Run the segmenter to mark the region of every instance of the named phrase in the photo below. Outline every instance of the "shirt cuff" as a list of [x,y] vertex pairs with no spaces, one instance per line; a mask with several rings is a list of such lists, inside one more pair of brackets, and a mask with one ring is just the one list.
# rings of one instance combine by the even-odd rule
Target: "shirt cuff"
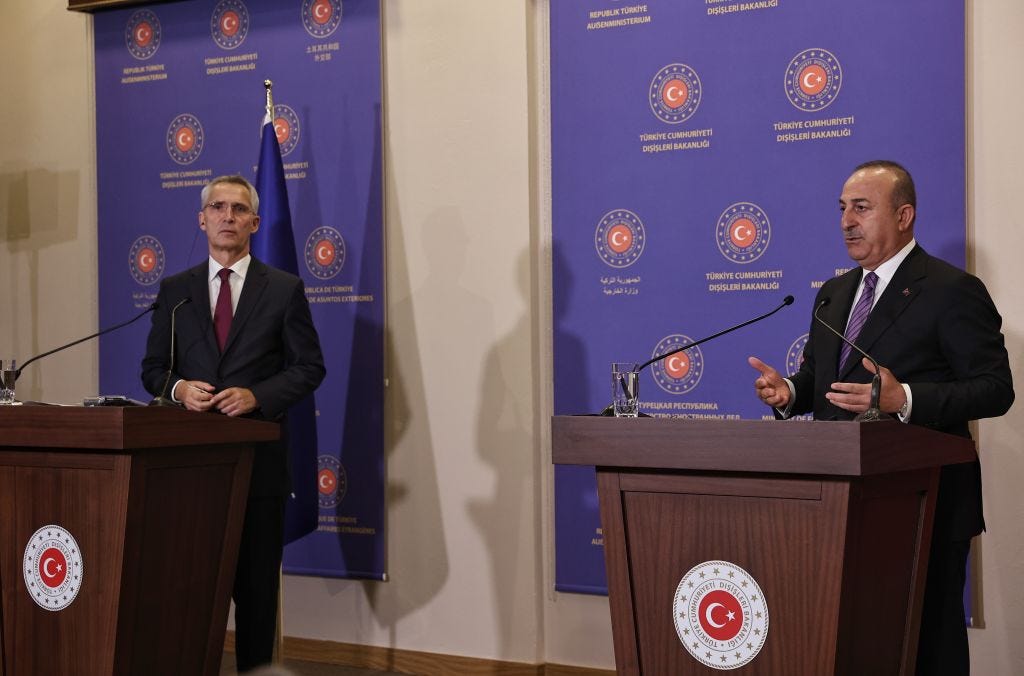
[[174,384],[170,392],[170,397],[173,402],[178,403],[183,403],[175,398],[174,393],[178,384],[185,381],[182,379],[178,379]]
[[908,423],[911,416],[912,408],[912,393],[909,385],[905,383],[901,383],[906,396],[906,403],[897,413],[897,418],[904,423]]
[[783,380],[787,385],[790,392],[790,397],[786,407],[782,409],[774,407],[777,412],[784,418],[789,418],[794,404],[796,396],[795,387],[790,379],[784,378]]

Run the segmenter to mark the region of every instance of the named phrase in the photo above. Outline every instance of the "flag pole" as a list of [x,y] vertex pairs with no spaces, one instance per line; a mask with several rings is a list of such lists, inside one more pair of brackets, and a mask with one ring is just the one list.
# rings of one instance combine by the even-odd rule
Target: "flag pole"
[[[284,636],[283,623],[283,605],[284,601],[283,582],[283,565],[279,567],[277,617],[275,637],[274,658],[273,662],[278,665],[284,662],[284,651],[283,640]],[[263,83],[265,90],[265,112],[264,125],[269,122],[273,124],[274,114],[274,108],[272,90],[273,84],[270,79],[265,79]]]

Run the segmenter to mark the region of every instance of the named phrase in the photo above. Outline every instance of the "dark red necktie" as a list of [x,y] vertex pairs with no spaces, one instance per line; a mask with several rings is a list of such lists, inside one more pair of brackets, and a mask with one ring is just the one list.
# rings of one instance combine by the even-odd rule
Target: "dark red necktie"
[[223,352],[231,326],[232,316],[231,288],[228,280],[232,272],[229,268],[223,268],[217,273],[221,280],[220,287],[214,314],[214,327],[219,349]]

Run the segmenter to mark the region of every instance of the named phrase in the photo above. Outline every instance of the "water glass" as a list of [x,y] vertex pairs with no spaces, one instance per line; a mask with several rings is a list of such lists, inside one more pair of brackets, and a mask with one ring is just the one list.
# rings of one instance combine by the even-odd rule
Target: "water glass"
[[9,365],[0,360],[0,405],[12,405],[16,403],[15,398],[15,388],[16,370],[15,361],[11,360]]
[[619,417],[638,417],[638,400],[639,374],[635,369],[637,364],[616,362],[612,364],[612,392],[614,416]]

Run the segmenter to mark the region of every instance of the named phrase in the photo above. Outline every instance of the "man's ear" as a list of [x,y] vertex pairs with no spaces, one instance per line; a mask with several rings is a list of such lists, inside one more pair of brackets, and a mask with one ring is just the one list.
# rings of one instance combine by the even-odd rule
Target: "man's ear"
[[909,204],[904,204],[897,209],[898,223],[898,227],[901,232],[905,232],[910,229],[914,221],[915,213],[915,208]]

